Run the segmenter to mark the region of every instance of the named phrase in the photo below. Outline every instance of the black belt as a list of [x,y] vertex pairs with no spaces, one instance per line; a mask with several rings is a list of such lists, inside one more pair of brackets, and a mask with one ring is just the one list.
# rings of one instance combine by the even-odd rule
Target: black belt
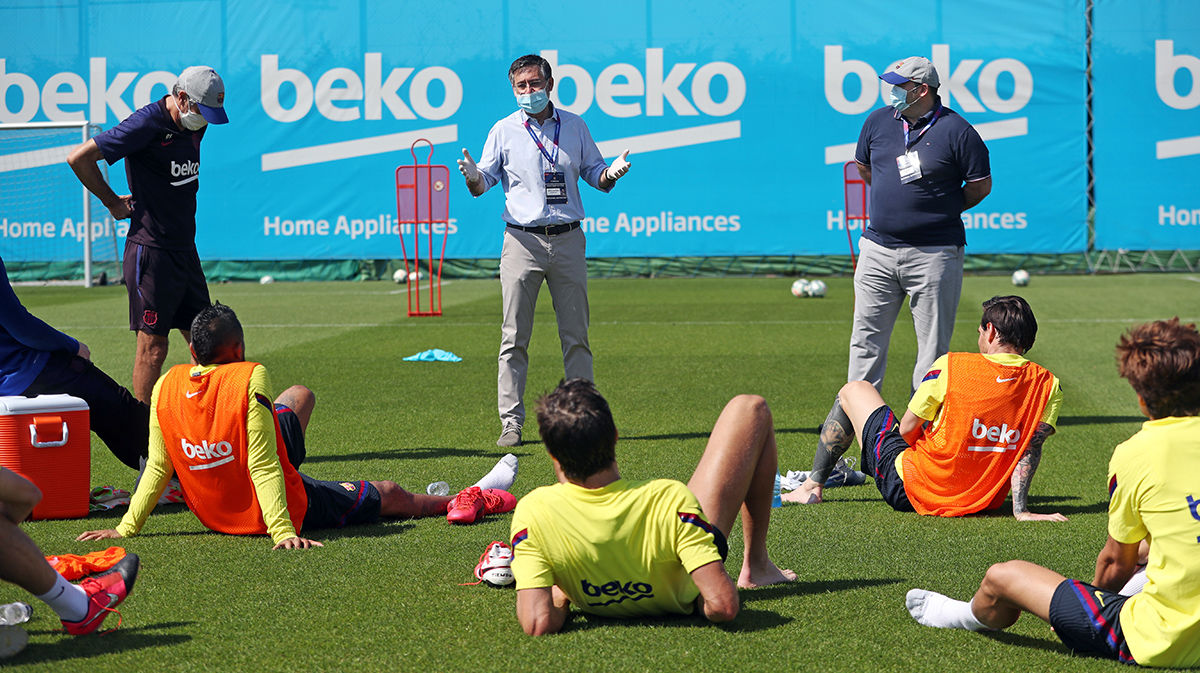
[[569,232],[580,227],[580,221],[575,221],[568,223],[545,226],[524,226],[508,223],[507,227],[530,233],[545,235],[557,235]]

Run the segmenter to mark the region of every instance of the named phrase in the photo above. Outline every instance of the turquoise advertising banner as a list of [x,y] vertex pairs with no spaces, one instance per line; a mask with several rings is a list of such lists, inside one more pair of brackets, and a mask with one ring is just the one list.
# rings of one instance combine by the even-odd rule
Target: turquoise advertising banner
[[[477,158],[491,125],[517,108],[506,69],[519,54],[540,53],[554,65],[554,104],[582,115],[607,160],[629,148],[632,170],[609,195],[582,187],[589,256],[846,254],[842,175],[867,114],[886,104],[888,88],[876,77],[895,61],[914,54],[931,58],[941,76],[940,99],[974,125],[989,146],[994,187],[988,199],[963,215],[969,253],[1052,253],[1084,250],[1087,226],[1085,1],[1081,0],[1012,0],[821,3],[770,1],[741,6],[714,0],[633,0],[596,6],[566,2],[536,13],[517,3],[474,0],[435,2],[232,0],[144,1],[8,2],[0,11],[0,122],[87,121],[106,129],[167,92],[177,73],[192,64],[210,64],[225,78],[229,124],[208,128],[199,172],[198,247],[203,259],[393,258],[401,255],[394,171],[414,160],[409,148],[420,138],[433,144],[432,163],[451,166],[447,258],[498,257],[501,243],[503,195],[499,188],[472,199],[453,165],[465,147]],[[57,139],[20,141],[17,132],[0,132],[0,179],[37,185],[65,179],[64,196],[37,199],[30,188],[0,188],[0,255],[7,259],[78,258],[79,198],[61,154],[79,139],[75,129]],[[123,165],[113,167],[113,186],[123,190]],[[1130,97],[1127,82],[1107,82]]]
[[1095,11],[1094,76],[1097,84],[1094,101],[1096,232],[1095,246],[1100,249],[1200,249],[1200,4],[1191,0],[1158,0],[1148,3],[1135,0],[1108,0],[1097,4]]

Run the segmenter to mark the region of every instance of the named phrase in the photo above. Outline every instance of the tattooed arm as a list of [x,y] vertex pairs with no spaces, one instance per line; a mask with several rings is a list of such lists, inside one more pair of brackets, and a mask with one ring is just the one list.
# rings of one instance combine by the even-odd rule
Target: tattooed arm
[[1031,439],[1029,446],[1017,465],[1011,477],[1012,500],[1014,517],[1021,521],[1066,521],[1067,517],[1060,513],[1048,514],[1039,514],[1028,511],[1027,500],[1030,483],[1040,461],[1044,442],[1055,430],[1052,426],[1040,421]]

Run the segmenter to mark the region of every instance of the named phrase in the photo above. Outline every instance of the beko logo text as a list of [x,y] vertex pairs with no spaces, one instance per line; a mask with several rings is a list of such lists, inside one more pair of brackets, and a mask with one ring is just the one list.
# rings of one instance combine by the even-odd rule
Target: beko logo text
[[[7,72],[5,59],[0,58],[0,123],[24,123],[34,119],[40,107],[49,121],[89,121],[94,124],[107,124],[107,111],[111,109],[118,121],[131,115],[133,110],[150,103],[156,86],[162,86],[160,95],[168,93],[177,78],[175,73],[154,70],[139,77],[137,72],[118,72],[109,82],[106,57],[90,58],[88,80],[73,72],[59,72],[50,76],[41,87],[31,76],[18,72]],[[9,101],[16,102],[17,98],[8,96],[11,88],[16,88],[20,93],[20,105],[14,110],[8,107]],[[127,106],[123,95],[133,83],[133,108]],[[73,106],[78,109],[62,109]]]
[[194,444],[185,439],[181,439],[181,449],[186,457],[191,458],[205,460],[229,456],[233,450],[232,445],[227,441],[221,441],[210,444],[207,440],[203,440],[198,444]]
[[[362,75],[350,68],[335,67],[320,74],[315,83],[302,71],[290,68],[281,68],[277,54],[262,54],[260,61],[260,97],[263,110],[273,119],[280,122],[296,122],[308,115],[314,104],[321,115],[332,121],[381,120],[385,106],[391,117],[398,120],[426,119],[439,120],[448,118],[458,111],[463,97],[463,86],[457,74],[451,69],[441,66],[430,66],[415,72],[413,67],[393,67],[384,78],[381,53],[364,53]],[[407,102],[401,97],[400,87],[409,81]],[[281,102],[281,90],[291,103],[287,106]],[[441,90],[439,104],[432,100],[437,92]],[[441,87],[432,86],[436,81]]]
[[[1184,53],[1174,54],[1174,40],[1155,40],[1155,85],[1158,96],[1165,104],[1174,109],[1185,110],[1200,107],[1200,57]],[[1190,75],[1191,89],[1185,94],[1180,94],[1176,86],[1178,70],[1185,70]]]
[[[1032,98],[1034,82],[1030,69],[1022,62],[1013,58],[999,58],[986,63],[981,59],[960,59],[956,65],[951,62],[949,44],[933,44],[931,51],[931,60],[940,77],[939,94],[945,104],[963,112],[983,112],[989,110],[999,113],[1014,113],[1025,107]],[[839,45],[826,45],[824,49],[824,88],[826,99],[835,110],[844,114],[859,114],[876,107],[880,97],[886,102],[891,85],[878,79],[878,73],[883,71],[862,60],[843,59],[843,47]],[[859,96],[852,100],[845,96],[845,80],[851,76],[858,78],[861,87]],[[973,93],[966,84],[975,74],[978,70],[977,91]],[[1002,83],[1008,84],[1007,95],[1002,94]]]
[[[628,118],[643,115],[651,117],[663,116],[667,105],[678,116],[697,116],[701,114],[716,117],[731,115],[740,108],[746,98],[746,82],[744,74],[732,63],[720,61],[707,63],[697,68],[697,63],[675,63],[665,72],[663,48],[647,48],[642,69],[631,63],[613,63],[604,68],[595,79],[581,66],[558,62],[558,50],[543,50],[539,54],[550,63],[555,82],[551,100],[572,112],[582,115],[595,102],[604,113],[614,118]],[[574,98],[568,102],[559,98],[563,82],[573,83]],[[714,80],[723,79],[724,99],[716,100],[714,96]],[[681,89],[690,75],[690,99]]]

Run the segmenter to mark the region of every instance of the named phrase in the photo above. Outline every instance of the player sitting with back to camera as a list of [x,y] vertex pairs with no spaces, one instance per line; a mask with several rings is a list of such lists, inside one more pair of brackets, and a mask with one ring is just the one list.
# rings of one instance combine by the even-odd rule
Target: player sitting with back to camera
[[[1138,433],[1115,448],[1108,467],[1108,537],[1096,560],[1094,579],[1090,585],[1028,561],[1016,560],[991,565],[971,601],[954,600],[935,592],[913,589],[906,596],[906,608],[919,623],[927,626],[978,631],[1008,628],[1026,611],[1048,622],[1061,641],[1074,653],[1107,658],[1141,666],[1184,668],[1200,666],[1200,556],[1196,552],[1200,523],[1195,474],[1200,473],[1200,334],[1194,324],[1184,325],[1175,318],[1138,325],[1120,338],[1117,345],[1118,370],[1136,392],[1141,412],[1149,418]],[[1149,553],[1142,591],[1129,590],[1147,540]]]
[[517,501],[508,491],[517,473],[517,458],[509,453],[480,481],[453,497],[410,493],[391,481],[320,481],[296,471],[306,456],[304,436],[316,399],[304,386],[292,386],[271,403],[267,370],[260,363],[246,362],[243,329],[232,309],[217,303],[199,312],[191,326],[191,349],[197,365],[177,365],[155,384],[151,405],[149,459],[129,509],[115,530],[87,531],[78,540],[128,537],[139,532],[173,473],[179,477],[188,506],[208,529],[230,534],[270,534],[276,549],[322,546],[320,542],[298,536],[300,531],[376,522],[380,518],[413,518],[445,514],[451,523],[471,523],[485,514],[511,511]]
[[917,389],[900,423],[872,384],[863,380],[847,383],[838,394],[840,402],[822,425],[810,479],[782,499],[809,505],[821,502],[825,479],[856,436],[862,446],[862,469],[873,478],[884,500],[896,510],[951,517],[999,509],[1011,485],[1013,516],[1021,521],[1065,521],[1063,514],[1037,514],[1026,509],[1030,482],[1039,463],[1044,442],[1054,431],[1063,396],[1057,377],[1024,357],[1034,343],[1038,326],[1030,305],[1019,296],[1003,296],[985,300],[979,328],[978,353],[950,353],[937,358]]
[[[516,580],[518,622],[529,636],[559,632],[567,619],[571,603],[588,613],[616,618],[701,613],[711,622],[729,622],[739,611],[738,587],[749,588],[796,580],[795,572],[776,568],[765,549],[778,459],[771,413],[762,397],[741,394],[730,401],[720,415],[688,485],[669,479],[634,481],[621,478],[615,454],[618,435],[608,404],[589,380],[572,378],[538,401],[537,415],[540,432],[552,460],[559,483],[534,490],[519,501],[511,524],[513,553],[512,572]],[[728,536],[740,509],[745,547],[737,588],[724,568]]]

